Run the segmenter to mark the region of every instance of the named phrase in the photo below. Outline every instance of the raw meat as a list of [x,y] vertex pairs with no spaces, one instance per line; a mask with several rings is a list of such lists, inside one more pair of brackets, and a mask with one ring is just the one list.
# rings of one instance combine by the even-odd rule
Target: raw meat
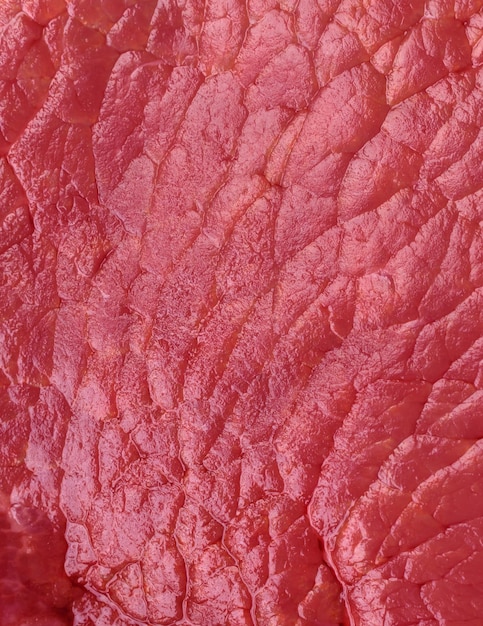
[[483,0],[178,0],[4,0],[0,5],[0,290],[1,337],[0,360],[0,626],[133,626],[137,624],[193,626],[481,626],[483,622],[483,437],[482,403],[483,167]]

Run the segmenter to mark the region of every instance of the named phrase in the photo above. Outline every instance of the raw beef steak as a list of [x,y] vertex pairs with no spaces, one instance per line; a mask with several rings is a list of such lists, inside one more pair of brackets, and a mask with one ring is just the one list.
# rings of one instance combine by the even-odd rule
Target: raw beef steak
[[483,626],[483,235],[483,0],[13,0],[0,3],[0,409],[0,626],[338,626]]

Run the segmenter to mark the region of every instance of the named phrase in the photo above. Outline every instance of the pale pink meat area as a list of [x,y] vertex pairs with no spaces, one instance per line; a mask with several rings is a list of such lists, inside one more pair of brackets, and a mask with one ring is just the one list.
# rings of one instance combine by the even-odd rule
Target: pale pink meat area
[[3,0],[0,13],[0,626],[481,626],[483,622],[483,191],[483,0],[74,0]]

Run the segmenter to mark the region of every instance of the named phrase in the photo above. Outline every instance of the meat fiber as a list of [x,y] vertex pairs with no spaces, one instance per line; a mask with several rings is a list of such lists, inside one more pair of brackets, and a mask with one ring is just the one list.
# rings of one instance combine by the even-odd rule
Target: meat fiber
[[350,626],[481,626],[483,622],[483,300],[483,0],[178,0],[4,0],[0,5],[0,407],[0,626]]

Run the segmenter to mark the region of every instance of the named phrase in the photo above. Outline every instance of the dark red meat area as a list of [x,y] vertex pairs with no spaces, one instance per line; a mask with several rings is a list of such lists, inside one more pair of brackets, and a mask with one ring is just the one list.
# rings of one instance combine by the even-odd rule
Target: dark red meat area
[[247,0],[142,0],[5,0],[0,5],[0,626],[161,626],[481,626],[483,622],[483,338],[483,130],[483,2],[479,0]]

